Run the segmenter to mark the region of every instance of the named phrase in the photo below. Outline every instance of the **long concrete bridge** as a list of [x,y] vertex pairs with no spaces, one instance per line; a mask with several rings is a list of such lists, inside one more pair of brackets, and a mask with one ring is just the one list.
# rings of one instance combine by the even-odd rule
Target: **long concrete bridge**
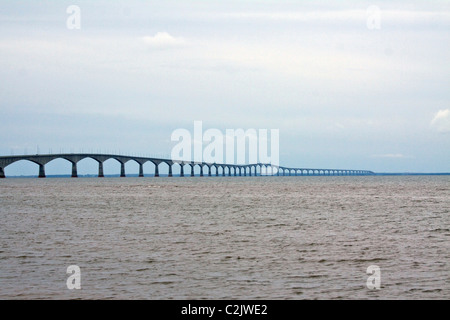
[[18,161],[25,160],[33,162],[39,166],[39,178],[46,178],[45,165],[51,161],[58,159],[64,159],[68,161],[72,164],[72,168],[71,177],[78,177],[77,167],[77,163],[86,158],[90,158],[98,162],[98,177],[104,177],[103,168],[103,163],[107,160],[114,159],[121,164],[120,177],[126,177],[125,164],[129,161],[135,161],[139,166],[139,177],[144,177],[144,172],[143,167],[146,162],[150,162],[154,164],[155,168],[154,173],[155,178],[159,176],[159,166],[162,162],[168,165],[168,176],[173,177],[172,168],[175,164],[180,166],[180,177],[185,176],[184,169],[185,164],[190,166],[190,176],[195,176],[194,169],[197,165],[200,170],[199,176],[212,176],[212,168],[215,167],[215,176],[219,176],[219,169],[221,169],[221,176],[257,176],[259,166],[259,175],[295,176],[299,175],[304,176],[331,175],[336,176],[373,175],[373,171],[361,170],[331,169],[292,168],[263,163],[241,165],[231,164],[223,164],[155,158],[106,154],[72,153],[66,154],[21,155],[7,156],[0,156],[0,178],[5,178],[5,174],[4,169],[9,165]]

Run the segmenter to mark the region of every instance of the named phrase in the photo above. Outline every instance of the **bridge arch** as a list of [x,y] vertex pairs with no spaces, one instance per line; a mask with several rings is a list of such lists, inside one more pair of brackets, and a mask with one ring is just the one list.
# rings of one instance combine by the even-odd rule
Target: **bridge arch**
[[159,171],[159,166],[161,162],[162,161],[149,160],[149,162],[151,162],[154,166],[154,177],[158,177],[160,176]]
[[140,172],[141,163],[135,159],[129,159],[125,161],[124,162],[124,172],[123,176],[126,176],[126,174],[131,174],[136,175],[134,174],[139,174]]
[[34,161],[27,159],[23,159],[21,160],[17,160],[12,162],[8,164],[2,168],[1,169],[0,176],[3,172],[3,177],[8,176],[17,175],[19,175],[15,172],[20,173],[20,176],[38,176],[38,172],[39,166],[40,164]]
[[223,170],[223,176],[228,176],[229,174],[229,167],[226,165],[224,165],[223,168],[224,172]]
[[73,177],[77,177],[77,170],[76,163],[71,160],[64,157],[60,157],[49,160],[44,166],[45,174],[46,176],[51,175],[70,175]]
[[185,162],[181,161],[173,161],[172,168],[172,175],[174,176],[185,177],[187,172],[188,174],[189,172],[189,168],[185,166],[187,165]]
[[102,161],[103,170],[103,174],[106,175],[116,175],[118,172],[120,175],[125,172],[124,171],[124,163],[118,160],[118,159],[114,157],[110,157]]
[[170,161],[163,160],[159,162],[158,167],[158,174],[161,175],[161,174],[166,175],[169,177],[172,177],[173,175],[173,163],[174,162]]
[[212,170],[211,166],[212,168],[211,164],[208,163],[204,163],[204,175],[207,176],[212,176]]
[[210,172],[211,172],[211,176],[216,176],[217,170],[216,166],[213,162],[212,164],[209,164]]
[[76,163],[76,166],[77,174],[84,175],[96,175],[100,177],[103,177],[103,162],[96,158],[91,156],[81,157]]
[[206,163],[199,163],[197,164],[200,170],[200,171],[199,175],[202,176],[206,176],[208,173],[208,165],[207,167]]

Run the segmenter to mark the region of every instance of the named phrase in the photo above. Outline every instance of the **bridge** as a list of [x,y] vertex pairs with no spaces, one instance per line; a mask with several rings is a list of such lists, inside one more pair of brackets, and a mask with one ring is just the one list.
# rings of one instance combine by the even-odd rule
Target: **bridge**
[[344,176],[367,175],[374,175],[373,171],[361,170],[331,169],[292,168],[265,163],[247,164],[243,165],[231,164],[223,164],[155,158],[106,154],[74,153],[67,153],[65,154],[48,154],[0,156],[0,178],[6,178],[4,169],[9,165],[15,162],[23,160],[31,161],[39,166],[39,178],[46,178],[45,165],[51,161],[58,159],[64,159],[68,161],[72,164],[72,168],[71,177],[78,177],[77,167],[77,163],[86,158],[90,158],[98,162],[98,177],[104,177],[103,168],[103,163],[107,160],[114,159],[120,163],[120,177],[126,177],[125,164],[129,161],[135,161],[139,166],[139,177],[144,177],[144,172],[143,167],[146,162],[150,162],[154,164],[155,168],[154,173],[155,178],[159,176],[159,165],[163,163],[167,164],[169,169],[168,174],[169,177],[173,177],[172,168],[175,164],[180,166],[180,172],[179,176],[184,177],[184,169],[185,165],[190,166],[190,176],[195,176],[194,169],[197,165],[200,170],[199,176],[212,176],[212,168],[215,168],[215,176],[219,176],[219,169],[221,169],[221,176],[257,176],[259,167],[259,175],[270,176],[275,175],[280,176],[312,176],[323,175]]

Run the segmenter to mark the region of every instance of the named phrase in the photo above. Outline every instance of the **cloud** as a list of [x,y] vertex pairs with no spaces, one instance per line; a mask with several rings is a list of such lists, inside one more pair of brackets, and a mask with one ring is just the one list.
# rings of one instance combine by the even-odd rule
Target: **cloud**
[[413,156],[409,156],[398,153],[396,154],[381,154],[371,155],[372,158],[393,158],[391,159],[400,158],[414,158]]
[[182,38],[178,38],[174,37],[168,33],[166,32],[159,32],[155,34],[157,35],[151,36],[146,36],[141,39],[148,45],[152,47],[159,48],[165,48],[181,46],[186,44],[186,40]]
[[450,109],[447,109],[443,110],[439,110],[435,115],[431,122],[431,126],[437,130],[439,132],[445,133],[450,132]]
[[[223,14],[223,18],[252,20],[279,21],[317,22],[327,22],[331,23],[336,22],[357,22],[366,21],[371,12],[363,8],[356,10],[317,10],[295,11],[285,12],[287,11],[255,12],[235,12]],[[444,24],[448,23],[450,15],[450,11],[424,11],[416,10],[412,11],[404,10],[392,10],[380,8],[376,6],[371,6],[366,9],[374,8],[379,10],[383,20],[391,23],[424,24],[435,24],[436,22]]]

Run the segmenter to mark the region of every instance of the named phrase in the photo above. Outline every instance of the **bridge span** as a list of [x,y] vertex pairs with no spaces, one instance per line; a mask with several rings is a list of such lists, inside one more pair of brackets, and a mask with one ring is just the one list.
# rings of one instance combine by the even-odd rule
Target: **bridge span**
[[39,166],[38,178],[46,178],[45,165],[51,161],[58,159],[64,159],[68,161],[72,164],[72,168],[71,177],[78,177],[77,167],[77,163],[86,158],[90,158],[98,162],[98,177],[104,177],[103,168],[103,163],[109,159],[114,159],[121,164],[120,177],[126,177],[125,164],[129,161],[135,161],[139,166],[139,177],[144,177],[144,172],[143,167],[146,162],[150,162],[154,164],[155,168],[154,173],[155,178],[159,176],[159,164],[166,163],[169,169],[168,174],[169,177],[173,177],[172,168],[175,164],[180,166],[180,172],[179,176],[185,177],[184,168],[187,164],[190,168],[189,176],[195,176],[194,169],[197,165],[200,170],[199,176],[212,176],[212,168],[215,168],[215,176],[219,176],[219,169],[221,169],[221,176],[283,176],[337,176],[374,175],[374,172],[366,170],[328,169],[306,168],[292,168],[264,163],[248,164],[244,165],[230,164],[222,164],[203,162],[187,161],[157,158],[108,154],[72,153],[64,154],[48,154],[0,156],[0,178],[5,178],[5,174],[4,169],[9,165],[18,161],[25,160],[33,162]]

